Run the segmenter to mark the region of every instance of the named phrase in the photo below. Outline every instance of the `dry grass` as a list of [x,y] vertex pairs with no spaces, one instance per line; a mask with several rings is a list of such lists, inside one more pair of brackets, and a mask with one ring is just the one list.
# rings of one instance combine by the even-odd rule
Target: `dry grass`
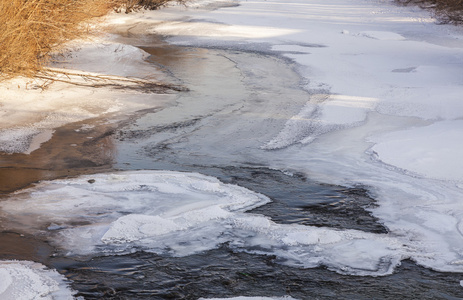
[[463,0],[394,0],[398,3],[405,5],[418,5],[426,9],[430,9],[438,20],[442,23],[447,24],[463,24]]
[[88,33],[90,21],[96,17],[101,16],[114,9],[128,12],[138,8],[157,9],[171,0],[0,0],[0,79],[18,75],[33,76],[46,64],[52,51],[59,49],[65,42]]

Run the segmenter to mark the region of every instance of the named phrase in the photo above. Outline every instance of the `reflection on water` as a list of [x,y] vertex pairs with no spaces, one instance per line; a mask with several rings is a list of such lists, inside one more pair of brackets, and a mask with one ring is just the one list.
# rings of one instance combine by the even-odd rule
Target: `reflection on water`
[[28,260],[45,263],[47,262],[50,263],[50,258],[53,253],[53,248],[47,244],[35,237],[27,236],[21,234],[10,232],[0,232],[0,260]]
[[88,120],[84,122],[75,123],[56,129],[51,139],[43,144],[40,148],[29,154],[16,153],[14,154],[0,154],[0,193],[8,193],[25,187],[32,183],[42,180],[50,180],[63,177],[108,170],[111,166],[113,159],[114,147],[111,136],[112,130],[111,126],[102,124],[102,120]]
[[[175,51],[160,51],[158,47],[144,49],[161,55],[148,58],[154,63],[164,66],[170,70],[181,83],[189,88],[189,92],[180,94],[175,104],[163,110],[147,114],[120,130],[117,143],[116,168],[124,168],[127,163],[134,169],[152,168],[157,169],[161,168],[178,170],[188,165],[226,166],[233,165],[241,165],[268,166],[268,160],[262,147],[278,133],[288,119],[295,115],[310,99],[310,95],[300,87],[300,78],[294,70],[295,66],[280,58],[261,54],[215,49],[201,49],[182,47],[178,52],[183,58],[177,62],[170,57]],[[134,152],[134,144],[138,145]]]

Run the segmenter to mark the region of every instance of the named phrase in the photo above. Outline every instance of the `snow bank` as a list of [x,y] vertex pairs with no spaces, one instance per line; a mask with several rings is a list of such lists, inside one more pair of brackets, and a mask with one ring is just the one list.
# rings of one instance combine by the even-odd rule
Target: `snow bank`
[[46,269],[45,266],[38,263],[27,261],[0,261],[0,298],[4,300],[15,300],[19,299],[24,300],[45,300],[49,299],[60,300],[76,299],[73,296],[74,292],[70,290],[66,281],[65,277],[53,270]]

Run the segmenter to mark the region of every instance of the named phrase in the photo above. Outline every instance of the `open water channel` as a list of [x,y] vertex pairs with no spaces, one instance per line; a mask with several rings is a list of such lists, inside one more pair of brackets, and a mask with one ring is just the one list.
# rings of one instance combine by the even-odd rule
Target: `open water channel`
[[[267,51],[264,44],[252,50],[222,47],[197,48],[173,46],[160,41],[150,43],[147,37],[120,37],[152,54],[148,59],[169,74],[173,83],[183,85],[190,90],[177,94],[165,108],[140,112],[127,119],[109,123],[104,119],[90,120],[66,126],[55,131],[52,139],[30,154],[0,155],[0,191],[3,197],[16,190],[27,187],[37,181],[124,170],[166,170],[199,173],[217,178],[224,183],[235,184],[269,197],[272,202],[247,212],[269,217],[278,224],[295,224],[383,233],[388,231],[368,210],[376,204],[364,187],[344,187],[327,184],[298,172],[275,170],[269,167],[271,161],[279,156],[279,149],[269,150],[264,147],[281,129],[290,117],[296,115],[311,98],[311,94],[301,88],[302,84],[295,65],[290,61]],[[459,299],[463,297],[463,291],[456,276],[423,268],[408,260],[403,261],[391,276],[363,276],[341,275],[324,266],[313,268],[301,268],[282,264],[279,257],[238,251],[224,243],[213,249],[185,256],[175,256],[152,253],[141,250],[119,255],[66,255],[45,237],[6,227],[0,234],[0,259],[32,260],[58,270],[70,280],[72,288],[84,299],[197,299],[201,297],[263,296],[291,296],[297,299]]]

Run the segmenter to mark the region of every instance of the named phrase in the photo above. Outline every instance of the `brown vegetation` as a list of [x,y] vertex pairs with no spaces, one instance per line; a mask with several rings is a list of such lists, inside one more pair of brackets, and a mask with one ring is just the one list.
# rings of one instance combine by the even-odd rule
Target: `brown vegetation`
[[62,46],[65,42],[88,33],[90,21],[95,17],[101,16],[113,10],[129,12],[139,8],[156,9],[172,0],[0,0],[0,79],[17,75],[33,76],[48,60],[51,52]]
[[440,23],[451,24],[463,24],[463,0],[394,0],[398,3],[405,5],[418,5],[426,9],[430,9],[433,13]]
[[[154,10],[159,8],[165,5],[169,2],[172,2],[172,0],[126,0],[118,1],[116,0],[112,2],[115,2],[116,10],[120,11],[121,10],[125,10],[125,12],[130,12],[137,9],[145,9]],[[179,2],[183,2],[181,1],[176,1]]]

